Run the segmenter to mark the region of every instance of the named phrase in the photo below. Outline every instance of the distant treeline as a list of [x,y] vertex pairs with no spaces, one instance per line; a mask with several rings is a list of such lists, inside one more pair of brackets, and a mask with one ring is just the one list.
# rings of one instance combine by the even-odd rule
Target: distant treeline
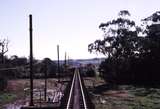
[[107,81],[112,83],[123,84],[159,84],[160,82],[160,11],[158,11],[154,13],[150,16],[143,19],[140,21],[142,22],[140,26],[136,25],[134,21],[130,19],[130,14],[127,10],[124,10],[120,11],[117,18],[107,22],[108,23],[101,23],[99,27],[104,33],[103,38],[104,39],[97,40],[94,42],[88,45],[88,50],[91,52],[98,52],[103,54],[107,56],[105,61],[101,63],[99,70],[101,74],[102,77]]
[[[15,55],[8,58],[7,56],[3,56],[3,62],[4,63],[0,63],[0,91],[4,90],[7,86],[7,80],[14,79],[26,79],[30,78],[30,74],[29,59],[28,59],[25,57],[19,57]],[[52,78],[67,77],[71,77],[71,76],[73,72],[74,66],[78,64],[73,65],[75,64],[73,62],[69,62],[65,64],[65,61],[61,61],[59,69],[60,74],[59,72],[58,74],[58,68],[57,61],[53,61],[49,58],[45,58],[42,60],[33,59],[33,78],[36,79],[44,79],[45,77],[45,73],[47,78]],[[86,64],[85,67],[79,67],[84,70],[81,72],[83,76],[94,76],[95,74],[95,66],[91,64]],[[1,60],[2,58],[0,58],[0,62],[2,62]]]
[[[15,55],[8,58],[7,56],[3,56],[3,62],[4,63],[0,63],[0,91],[3,91],[7,86],[7,81],[11,79],[28,79],[30,76],[29,59],[28,59],[25,57],[19,57]],[[45,73],[47,74],[46,78],[53,78],[57,77],[58,73],[57,68],[57,64],[55,62],[48,58],[44,58],[43,60],[39,60],[33,59],[33,75],[34,79],[44,78],[45,77]],[[60,68],[60,72],[64,73],[64,68],[61,64]],[[2,58],[0,58],[0,62],[2,62],[1,60]]]
[[[30,73],[29,72],[30,68],[29,67],[29,60],[25,57],[19,57],[15,55],[10,58],[4,57],[5,62],[2,64],[0,64],[0,76],[6,77],[6,78],[10,79],[25,78],[29,78]],[[33,66],[34,78],[40,78],[44,77],[44,73],[46,72],[47,73],[47,77],[55,77],[57,74],[57,64],[55,62],[48,58],[44,58],[43,60],[39,60],[33,59]],[[62,67],[61,65],[60,67]],[[62,71],[62,68],[61,69]]]

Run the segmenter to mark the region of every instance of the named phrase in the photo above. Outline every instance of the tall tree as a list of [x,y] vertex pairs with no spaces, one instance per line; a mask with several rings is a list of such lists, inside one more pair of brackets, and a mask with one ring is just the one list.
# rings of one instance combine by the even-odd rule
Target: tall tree
[[108,23],[101,23],[99,27],[104,33],[103,38],[102,40],[97,40],[93,43],[89,44],[88,47],[89,52],[99,52],[107,56],[107,59],[101,64],[100,69],[101,72],[104,78],[108,80],[109,79],[115,79],[115,81],[121,80],[125,80],[125,78],[131,77],[128,71],[131,67],[131,60],[136,57],[139,53],[139,46],[140,44],[138,43],[140,39],[139,34],[141,32],[141,28],[137,26],[136,25],[134,21],[130,19],[130,14],[127,10],[123,10],[118,13],[118,18],[112,20],[107,22]]
[[145,30],[146,36],[146,42],[149,41],[147,42],[149,43],[145,44],[146,52],[151,55],[155,57],[160,58],[160,11],[158,11],[154,13],[150,16],[144,19],[143,18],[143,22],[147,25],[144,26],[146,26]]
[[118,17],[119,18],[106,22],[108,23],[101,23],[99,27],[104,33],[104,36],[102,40],[97,40],[93,43],[89,44],[88,49],[91,52],[95,51],[98,52],[102,53],[110,57],[112,56],[113,57],[120,58],[124,57],[126,58],[131,56],[135,54],[136,49],[136,45],[137,46],[135,42],[136,42],[139,31],[140,33],[140,29],[139,27],[135,25],[135,22],[129,19],[130,14],[127,10],[123,10],[119,12]]

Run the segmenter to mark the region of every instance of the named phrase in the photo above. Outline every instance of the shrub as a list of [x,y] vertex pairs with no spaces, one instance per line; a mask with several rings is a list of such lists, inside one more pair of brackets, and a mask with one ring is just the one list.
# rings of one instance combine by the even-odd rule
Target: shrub
[[0,77],[0,91],[3,91],[7,86],[7,79],[4,77]]

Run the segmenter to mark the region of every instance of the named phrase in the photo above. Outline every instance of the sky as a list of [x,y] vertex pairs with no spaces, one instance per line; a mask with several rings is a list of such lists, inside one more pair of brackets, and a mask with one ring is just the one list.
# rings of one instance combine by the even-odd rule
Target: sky
[[46,57],[53,59],[57,59],[57,45],[61,46],[60,47],[60,59],[64,59],[66,51],[68,56],[71,59],[83,59],[92,58],[103,57],[103,55],[98,54],[90,54],[88,51],[88,45],[98,39],[102,38],[103,33],[98,27],[102,22],[106,22],[115,18],[120,10],[127,10],[131,13],[132,19],[139,23],[141,19],[149,16],[155,12],[160,10],[159,8],[160,0],[0,0],[0,40],[8,37],[9,43],[9,50],[6,55],[10,56],[14,55],[18,55],[20,57],[24,57],[22,56],[29,57],[29,14],[32,14],[33,18],[33,51],[34,57],[38,59],[42,59]]

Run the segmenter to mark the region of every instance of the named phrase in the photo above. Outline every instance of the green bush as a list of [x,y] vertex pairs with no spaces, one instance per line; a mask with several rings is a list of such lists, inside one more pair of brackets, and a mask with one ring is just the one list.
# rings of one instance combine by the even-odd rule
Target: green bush
[[7,86],[7,79],[4,77],[0,77],[0,91],[3,91]]

